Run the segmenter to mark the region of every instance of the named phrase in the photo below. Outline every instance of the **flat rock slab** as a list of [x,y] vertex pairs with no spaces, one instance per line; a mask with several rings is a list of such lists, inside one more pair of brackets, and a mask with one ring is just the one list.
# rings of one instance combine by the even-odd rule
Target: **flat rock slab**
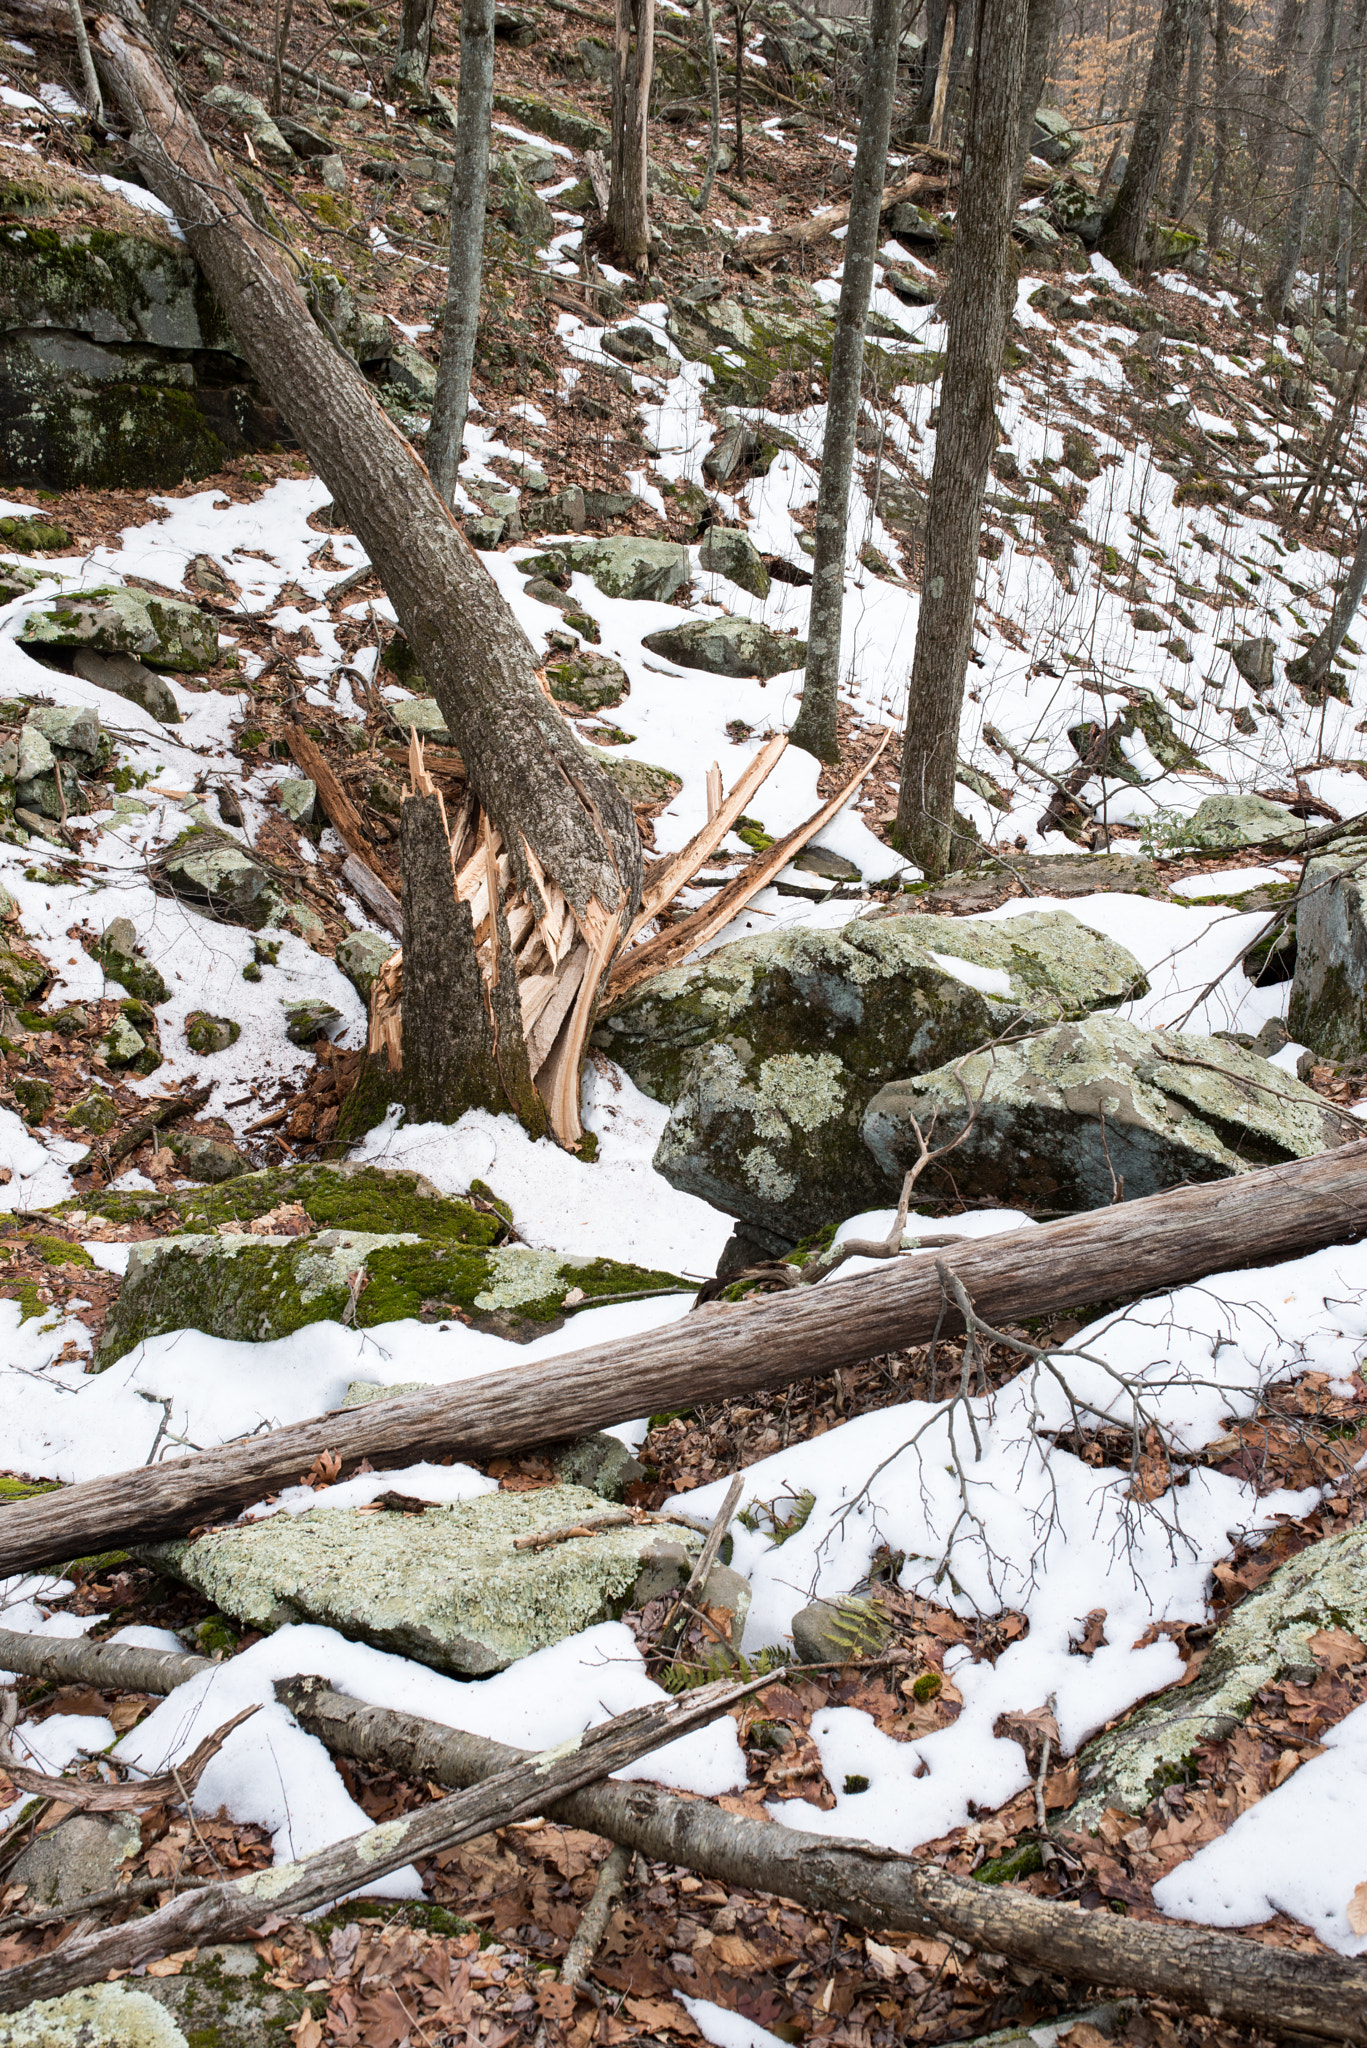
[[182,601],[157,597],[140,590],[120,587],[59,597],[24,620],[23,642],[76,648],[85,647],[107,655],[129,654],[155,666],[183,670],[205,670],[218,659],[218,634],[214,619]]
[[805,666],[807,642],[777,634],[761,623],[733,617],[725,617],[713,620],[694,620],[644,635],[642,646],[685,667],[732,678],[758,677],[765,679]]
[[696,964],[658,976],[601,1022],[593,1041],[623,1065],[639,1088],[674,1107],[654,1161],[669,1182],[731,1213],[776,1250],[887,1198],[882,1175],[860,1134],[864,1109],[877,1090],[895,1077],[942,1066],[1012,1031],[1029,1030],[1121,1001],[1147,985],[1133,956],[1058,910],[991,925],[912,916],[858,920],[834,932],[801,928],[733,943]]
[[1361,1135],[1361,1125],[1281,1069],[1229,1041],[1193,1034],[1147,1032],[1118,1017],[1098,1016],[1064,1025],[887,1085],[869,1102],[862,1135],[883,1174],[884,1197],[917,1158],[914,1122],[948,1136],[965,1122],[965,1096],[978,1105],[974,1127],[947,1164],[944,1180],[930,1167],[922,1185],[960,1196],[1031,1209],[1076,1211],[1144,1196],[1185,1181],[1205,1181],[1319,1153]]
[[1301,820],[1283,805],[1252,795],[1218,795],[1205,798],[1190,820],[1188,830],[1192,845],[1214,852],[1232,851],[1280,840],[1292,840],[1307,829]]
[[424,1512],[317,1508],[297,1517],[286,1514],[152,1549],[148,1554],[155,1566],[181,1577],[236,1620],[267,1630],[300,1620],[335,1627],[340,1633],[460,1676],[484,1676],[683,1584],[701,1545],[699,1533],[680,1524],[646,1524],[603,1530],[538,1549],[515,1549],[516,1538],[575,1525],[606,1511],[600,1496],[583,1487],[559,1484],[526,1492],[488,1494],[471,1501],[427,1506]]
[[963,915],[995,908],[1015,894],[1017,883],[1024,894],[1067,899],[1114,892],[1163,897],[1167,891],[1154,862],[1115,855],[1074,855],[1028,856],[1023,854],[1007,860],[980,864],[951,873],[925,891],[921,899],[929,911]]

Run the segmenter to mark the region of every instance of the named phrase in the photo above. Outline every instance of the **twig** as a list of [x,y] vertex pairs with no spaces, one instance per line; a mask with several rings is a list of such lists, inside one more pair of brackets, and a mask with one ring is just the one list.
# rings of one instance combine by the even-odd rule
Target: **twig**
[[1020,767],[1047,782],[1095,823],[1098,813],[1081,796],[1071,790],[1063,779],[1032,761],[1003,736],[998,728],[990,724],[983,727],[983,735],[988,744],[1005,753]]
[[200,1776],[234,1729],[260,1709],[254,1704],[245,1708],[202,1741],[186,1761],[163,1776],[129,1784],[92,1783],[63,1776],[49,1776],[29,1769],[12,1758],[7,1739],[0,1738],[0,1766],[17,1787],[86,1812],[121,1812],[185,1799],[187,1804]]
[[694,1604],[695,1598],[704,1586],[717,1558],[721,1545],[737,1506],[744,1484],[744,1477],[739,1473],[733,1476],[722,1504],[712,1522],[697,1561],[687,1583],[661,1627],[660,1638],[664,1643],[675,1627],[683,1609]]
[[561,1983],[576,1989],[588,1972],[606,1931],[615,1903],[625,1887],[635,1854],[633,1849],[614,1844],[600,1869],[595,1887],[577,1930],[568,1947],[561,1971]]
[[18,1912],[0,1919],[0,1935],[18,1929],[36,1928],[84,1917],[129,1903],[134,1903],[169,1889],[166,1878],[137,1879],[126,1886],[103,1893],[81,1897],[70,1905],[29,1914]]
[[[618,1527],[681,1524],[683,1518],[671,1515],[627,1508],[593,1515],[578,1522],[516,1538],[513,1545],[516,1550],[540,1551],[577,1538],[591,1536],[601,1531]],[[690,1520],[686,1525],[696,1529],[704,1525]]]
[[[250,45],[223,26],[221,18],[198,5],[195,0],[180,0],[183,7],[211,30],[215,37],[239,53],[264,66],[272,65],[272,58]],[[290,76],[312,86],[320,92],[353,110],[366,104],[369,96],[339,87],[317,73],[286,60],[282,64],[283,71]]]

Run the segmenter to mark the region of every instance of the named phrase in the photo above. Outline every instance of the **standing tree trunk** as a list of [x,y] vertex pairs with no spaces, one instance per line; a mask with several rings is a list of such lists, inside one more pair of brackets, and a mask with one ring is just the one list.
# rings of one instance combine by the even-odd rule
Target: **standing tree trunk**
[[1164,0],[1141,105],[1134,124],[1127,167],[1100,243],[1104,253],[1117,263],[1133,269],[1143,261],[1149,218],[1157,194],[1163,157],[1178,99],[1194,0]]
[[865,329],[878,243],[879,219],[895,95],[901,0],[873,0],[866,54],[861,114],[832,359],[817,506],[808,646],[802,705],[791,735],[792,742],[824,762],[838,761],[837,708],[850,487],[860,404]]
[[1312,645],[1301,655],[1286,664],[1287,679],[1306,696],[1313,699],[1320,691],[1330,665],[1352,623],[1367,587],[1367,519],[1364,519],[1344,585],[1337,598],[1330,618]]
[[748,5],[742,5],[740,0],[736,0],[733,8],[735,36],[734,94],[734,174],[738,182],[743,182],[745,173],[744,161],[743,94],[743,66],[745,35],[748,22]]
[[1229,100],[1232,87],[1230,48],[1229,0],[1214,0],[1213,38],[1214,50],[1214,164],[1207,220],[1206,247],[1212,257],[1217,257],[1224,233],[1230,160]]
[[1013,204],[1018,202],[1022,178],[1031,153],[1031,144],[1038,109],[1042,103],[1048,75],[1049,59],[1055,25],[1057,0],[1029,0],[1025,50],[1022,74]]
[[1335,307],[1335,324],[1341,332],[1347,332],[1349,284],[1353,265],[1354,192],[1362,135],[1363,59],[1363,32],[1367,11],[1367,0],[1356,0],[1345,67],[1346,130],[1338,198]]
[[[279,401],[314,465],[346,512],[388,595],[463,756],[475,817],[447,856],[460,864],[456,891],[471,907],[490,1053],[503,1075],[508,1106],[517,1108],[517,1082],[503,1070],[503,979],[514,951],[521,1033],[541,1104],[558,1139],[570,1146],[579,1140],[579,1068],[601,981],[640,901],[643,856],[632,810],[609,777],[592,761],[538,685],[534,655],[521,629],[437,494],[423,466],[353,366],[313,324],[280,245],[257,230],[231,179],[223,175],[160,58],[134,0],[108,0],[95,25],[99,62],[131,129],[130,146],[151,187],[179,218],[198,263],[256,377]],[[458,929],[454,916],[424,916],[412,934],[416,952],[407,967],[416,987],[428,986],[427,926],[444,947]],[[16,0],[27,15],[69,25],[63,0]],[[442,1107],[448,1121],[463,1109],[459,1068],[447,1061],[454,1094]],[[415,747],[415,788],[422,795],[421,758]]]
[[1180,222],[1188,210],[1201,126],[1203,75],[1206,35],[1206,24],[1203,6],[1199,0],[1192,18],[1181,146],[1169,203],[1169,212]]
[[455,170],[451,201],[449,262],[441,354],[426,453],[432,477],[446,506],[453,504],[467,414],[479,321],[494,71],[494,0],[462,0]]
[[1262,97],[1264,112],[1250,128],[1249,157],[1256,181],[1266,174],[1277,146],[1285,131],[1288,81],[1300,50],[1310,0],[1283,0],[1272,36]]
[[933,878],[950,866],[955,772],[965,673],[971,642],[983,497],[988,467],[998,432],[994,407],[1015,280],[1010,251],[1027,24],[1027,0],[981,0],[975,43],[936,446],[928,506],[926,554],[909,697],[896,829],[897,843]]
[[1305,119],[1305,131],[1300,142],[1280,253],[1264,290],[1264,311],[1275,326],[1282,320],[1301,257],[1316,164],[1323,141],[1331,87],[1333,61],[1338,35],[1340,0],[1325,0],[1320,37],[1317,46],[1311,100]]
[[696,210],[701,214],[709,203],[719,163],[720,151],[720,86],[715,27],[710,0],[701,0],[701,23],[707,69],[709,100],[709,145],[705,175]]
[[426,97],[436,0],[402,0],[399,46],[391,76],[396,87],[417,97]]
[[609,229],[621,259],[640,274],[648,270],[650,233],[647,210],[647,126],[653,64],[654,0],[617,0],[613,87],[611,179],[608,214]]
[[943,148],[952,64],[952,57],[957,25],[957,0],[948,0],[940,48],[930,120],[928,139],[931,147]]

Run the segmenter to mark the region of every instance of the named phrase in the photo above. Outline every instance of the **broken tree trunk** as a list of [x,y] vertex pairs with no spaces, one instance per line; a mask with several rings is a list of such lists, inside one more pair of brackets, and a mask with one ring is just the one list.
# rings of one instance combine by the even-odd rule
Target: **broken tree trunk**
[[923,1257],[907,1256],[879,1271],[704,1312],[652,1332],[416,1394],[381,1400],[144,1469],[88,1481],[0,1508],[0,1577],[123,1544],[158,1539],[225,1516],[300,1478],[323,1452],[384,1467],[449,1454],[491,1456],[585,1433],[629,1417],[784,1385],[930,1339],[937,1326],[961,1327],[934,1268],[938,1257],[962,1283],[984,1320],[995,1321],[1123,1298],[1357,1239],[1367,1227],[1367,1144],[1364,1138],[1313,1158],[1159,1194]]
[[[867,1843],[815,1834],[727,1813],[708,1800],[686,1798],[646,1783],[601,1780],[548,1804],[544,1817],[606,1838],[656,1861],[691,1870],[733,1887],[766,1892],[873,1930],[941,1934],[1077,1980],[1161,1997],[1270,2029],[1361,2041],[1367,2038],[1367,1965],[1309,1956],[1206,1930],[1131,1922],[968,1881]],[[318,1678],[282,1681],[276,1692],[300,1724],[334,1753],[423,1782],[468,1787],[528,1760],[529,1755],[499,1742],[341,1695]],[[214,1666],[211,1660],[71,1638],[56,1639],[0,1632],[0,1666],[46,1680],[158,1693]]]
[[0,2011],[8,2011],[129,1970],[179,1949],[238,1939],[259,1921],[273,1914],[305,1914],[372,1885],[380,1876],[542,1811],[548,1803],[621,1768],[692,1729],[708,1724],[766,1680],[701,1688],[683,1699],[639,1708],[586,1732],[577,1742],[523,1760],[467,1789],[299,1860],[235,1880],[212,1883],[175,1898],[154,1913],[104,1932],[75,1936],[57,1949],[0,1974]]
[[[464,757],[471,790],[500,836],[513,897],[536,925],[567,923],[582,944],[557,949],[557,1036],[532,1069],[554,1133],[567,1146],[579,1140],[578,1074],[601,980],[639,902],[643,855],[632,809],[538,686],[533,652],[508,606],[484,571],[414,452],[388,418],[354,364],[329,342],[310,316],[286,251],[258,229],[232,178],[220,169],[163,62],[135,0],[114,0],[94,19],[93,49],[110,96],[129,124],[131,149],[153,190],[174,212],[261,386],[275,394],[309,456],[342,505],[380,578]],[[72,35],[66,0],[16,0],[13,19],[54,35]]]
[[[736,253],[746,262],[762,262],[793,248],[825,238],[848,221],[852,201],[847,201],[825,209],[784,229],[744,238]],[[916,173],[899,182],[883,187],[879,206],[880,214],[904,200],[916,200],[944,193],[948,181],[945,173]]]

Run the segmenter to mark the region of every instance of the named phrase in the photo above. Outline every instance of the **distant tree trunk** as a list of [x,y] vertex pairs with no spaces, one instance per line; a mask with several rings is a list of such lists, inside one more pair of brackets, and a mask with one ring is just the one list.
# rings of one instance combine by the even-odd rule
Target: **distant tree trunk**
[[944,145],[945,126],[952,67],[952,56],[958,16],[957,0],[948,0],[941,42],[930,121],[928,139],[931,146],[941,149]]
[[616,0],[611,174],[608,225],[620,258],[639,274],[648,270],[650,233],[647,210],[647,123],[653,64],[654,0]]
[[273,39],[273,72],[270,101],[272,114],[279,115],[284,109],[285,99],[284,68],[292,22],[293,0],[277,0]]
[[909,698],[896,829],[897,844],[934,877],[949,866],[953,827],[953,796],[966,665],[970,653],[984,488],[997,433],[995,403],[1015,276],[1010,251],[1027,27],[1027,0],[982,0],[977,22],[936,446],[926,525],[926,555]]
[[1164,0],[1141,105],[1134,124],[1127,166],[1114,204],[1107,219],[1101,243],[1102,251],[1117,263],[1133,269],[1143,261],[1150,214],[1157,195],[1165,149],[1180,92],[1183,64],[1195,0]]
[[928,0],[921,86],[910,124],[913,133],[925,132],[929,140],[937,95],[946,101],[954,82],[955,63],[961,56],[966,42],[971,14],[970,0]]
[[104,111],[102,95],[93,60],[80,0],[69,0],[72,23],[76,37],[87,111],[93,124],[100,126],[104,125]]
[[1037,111],[1043,100],[1056,19],[1057,0],[1029,0],[1025,51],[1023,65],[1014,186],[1017,202],[1026,165],[1029,159]]
[[1212,258],[1218,254],[1225,228],[1227,191],[1230,160],[1229,100],[1232,87],[1230,52],[1229,0],[1214,0],[1213,42],[1214,46],[1214,88],[1215,102],[1213,120],[1215,145],[1212,183],[1207,217],[1206,246]]
[[1338,35],[1340,0],[1326,0],[1317,50],[1310,104],[1305,117],[1305,131],[1300,142],[1280,253],[1264,289],[1264,310],[1274,325],[1282,320],[1301,257],[1316,166],[1323,140],[1331,87],[1333,62]]
[[1171,215],[1180,222],[1188,210],[1201,126],[1203,77],[1206,36],[1206,22],[1201,0],[1197,0],[1191,28],[1182,139],[1169,205]]
[[427,447],[428,468],[444,503],[454,502],[477,338],[480,306],[494,67],[494,0],[462,0],[455,170],[451,198],[449,261],[440,361]]
[[1256,179],[1265,175],[1277,145],[1285,131],[1288,81],[1301,44],[1309,0],[1282,0],[1271,41],[1270,60],[1263,91],[1264,112],[1251,128],[1249,147],[1250,162]]
[[863,92],[841,287],[833,345],[817,507],[808,647],[802,705],[791,735],[792,742],[825,762],[838,761],[837,708],[850,485],[861,396],[864,335],[878,244],[880,210],[895,94],[902,0],[873,0],[866,50]]
[[393,85],[416,96],[426,96],[436,0],[402,0],[399,45],[392,73]]
[[705,176],[697,204],[698,213],[703,213],[709,203],[719,164],[720,148],[720,86],[715,27],[710,0],[701,0],[700,14],[707,70],[709,98],[709,144]]
[[1300,656],[1286,663],[1287,679],[1306,696],[1313,698],[1321,688],[1329,667],[1352,623],[1367,587],[1367,520],[1364,520],[1344,585],[1337,598],[1330,618],[1312,645]]
[[1367,13],[1367,0],[1357,0],[1353,15],[1351,33],[1345,66],[1344,86],[1346,103],[1345,138],[1338,198],[1335,305],[1335,323],[1341,333],[1347,331],[1349,284],[1353,266],[1354,190],[1361,147],[1363,83],[1363,31]]
[[743,6],[737,0],[733,8],[735,37],[734,89],[734,174],[738,181],[744,180],[744,137],[742,95],[743,87],[743,64],[745,33],[748,20],[748,6]]

